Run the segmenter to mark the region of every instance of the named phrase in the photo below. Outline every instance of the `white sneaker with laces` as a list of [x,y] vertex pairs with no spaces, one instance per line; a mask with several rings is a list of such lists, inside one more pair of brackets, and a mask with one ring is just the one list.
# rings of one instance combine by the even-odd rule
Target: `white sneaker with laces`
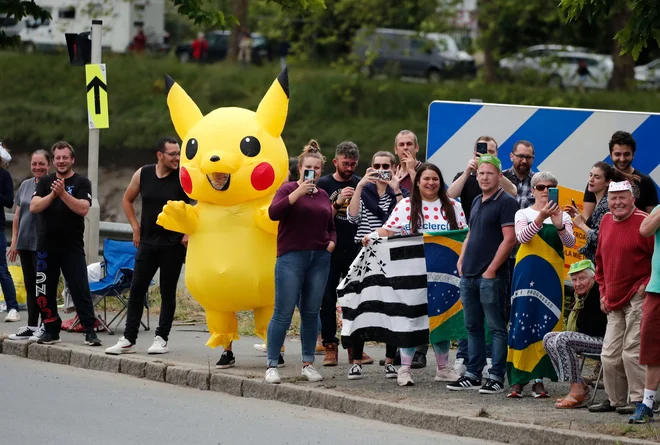
[[407,366],[401,366],[398,371],[397,382],[399,386],[413,386],[414,382],[412,378],[411,368]]
[[267,349],[266,344],[254,344],[253,347],[256,350],[261,352],[265,354],[267,353]]
[[487,363],[483,370],[482,374],[484,378],[488,379],[490,375],[490,370],[492,366],[492,358],[487,358]]
[[467,370],[467,366],[465,364],[465,359],[463,358],[459,358],[455,360],[454,367],[455,371],[461,376],[463,376]]
[[273,367],[274,368],[268,368],[266,372],[265,378],[265,382],[273,384],[277,384],[281,383],[281,380],[279,374],[278,369]]
[[148,354],[164,354],[169,352],[168,343],[163,338],[159,336],[155,336],[154,341],[152,346],[147,350]]
[[20,321],[20,316],[19,312],[15,309],[11,309],[8,313],[4,320],[6,322],[16,322]]
[[135,345],[131,344],[126,338],[122,336],[119,340],[116,345],[110,347],[105,350],[105,353],[111,355],[116,355],[127,354],[136,352]]
[[310,382],[316,382],[321,381],[323,380],[323,376],[315,370],[315,368],[311,365],[307,365],[302,368],[302,376],[306,377]]
[[29,339],[31,341],[38,341],[44,333],[45,331],[44,325],[42,323]]
[[461,376],[453,367],[447,366],[445,368],[436,370],[436,374],[434,380],[437,382],[453,382],[458,380]]

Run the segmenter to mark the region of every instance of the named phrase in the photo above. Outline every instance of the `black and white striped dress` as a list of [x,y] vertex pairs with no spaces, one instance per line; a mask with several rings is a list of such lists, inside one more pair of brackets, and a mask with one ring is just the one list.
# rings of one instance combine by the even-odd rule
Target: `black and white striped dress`
[[[362,239],[377,229],[383,227],[385,221],[382,221],[367,208],[364,206],[364,202],[361,200],[358,214],[354,216],[347,212],[347,218],[349,222],[358,225],[357,233],[354,239],[357,244],[361,244]],[[387,214],[393,198],[390,194],[385,193],[379,198],[378,206]]]

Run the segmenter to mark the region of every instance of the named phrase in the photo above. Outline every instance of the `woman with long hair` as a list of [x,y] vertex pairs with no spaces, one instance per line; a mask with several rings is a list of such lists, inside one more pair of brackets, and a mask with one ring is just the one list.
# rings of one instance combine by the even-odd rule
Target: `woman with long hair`
[[278,190],[268,210],[270,219],[279,221],[277,243],[277,257],[275,267],[275,307],[267,332],[267,361],[266,382],[276,384],[281,382],[277,367],[286,333],[290,326],[295,307],[298,303],[301,320],[302,375],[313,383],[324,379],[313,367],[318,326],[318,317],[329,271],[331,253],[336,245],[336,235],[330,198],[325,191],[315,186],[323,170],[325,160],[316,141],[312,139],[298,158],[298,169],[300,176],[299,180],[284,183]]
[[[362,244],[367,245],[371,239],[401,235],[464,229],[468,227],[461,204],[448,196],[446,190],[446,186],[440,169],[432,163],[424,163],[417,169],[412,189],[412,196],[399,201],[385,225],[363,238]],[[453,367],[448,365],[449,341],[442,341],[433,344],[437,366],[435,381],[451,382],[457,380],[460,376]],[[414,384],[411,371],[411,364],[415,351],[415,347],[400,348],[401,358],[401,366],[398,371],[397,381],[400,386],[408,386]]]
[[37,231],[37,215],[30,212],[29,208],[30,202],[40,178],[48,174],[51,163],[51,156],[48,151],[40,149],[33,152],[31,156],[30,166],[32,177],[25,180],[20,185],[15,198],[16,208],[12,228],[12,238],[10,247],[7,255],[10,261],[14,262],[18,256],[20,260],[25,285],[28,315],[27,326],[20,328],[18,332],[9,336],[11,340],[29,339],[41,335],[38,328],[39,310],[36,300],[36,253]]

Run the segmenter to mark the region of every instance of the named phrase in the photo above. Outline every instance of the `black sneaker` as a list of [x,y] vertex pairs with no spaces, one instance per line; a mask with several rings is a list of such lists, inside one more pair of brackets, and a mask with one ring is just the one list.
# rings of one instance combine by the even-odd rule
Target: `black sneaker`
[[418,369],[426,367],[427,363],[426,355],[421,353],[422,352],[415,352],[413,358],[411,365],[412,370],[413,369]]
[[606,400],[599,404],[595,404],[588,407],[589,412],[598,412],[596,413],[605,412],[611,412],[616,410],[616,408],[611,405],[609,399],[606,399]]
[[36,343],[49,345],[61,342],[59,334],[59,332],[51,332],[45,331],[41,336]]
[[362,379],[363,377],[362,366],[359,364],[353,364],[349,370],[348,374],[348,378],[349,380],[353,380]]
[[235,359],[234,355],[232,351],[224,351],[219,360],[216,364],[216,368],[219,369],[226,369],[234,366],[235,364]]
[[465,376],[463,376],[455,382],[451,383],[445,386],[450,390],[458,391],[467,390],[479,390],[481,387],[481,380],[475,380]]
[[85,339],[84,343],[85,345],[94,346],[101,346],[102,344],[101,340],[99,339],[94,331],[92,331],[85,334]]
[[[282,353],[280,353],[278,361],[278,368],[283,367],[285,367],[285,363],[284,358]],[[231,361],[232,365],[234,364],[233,360]]]
[[502,383],[491,379],[487,379],[485,383],[479,390],[479,394],[495,394],[499,393],[504,392],[504,388]]
[[21,328],[20,329],[16,334],[13,334],[9,335],[8,339],[13,340],[27,340],[31,338],[33,336],[35,331],[34,331],[30,328],[26,326]]

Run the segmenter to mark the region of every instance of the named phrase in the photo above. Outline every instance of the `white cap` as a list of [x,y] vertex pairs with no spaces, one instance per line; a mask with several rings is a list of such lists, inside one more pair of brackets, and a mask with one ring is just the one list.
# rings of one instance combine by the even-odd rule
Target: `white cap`
[[616,182],[612,181],[609,185],[608,192],[630,191],[631,192],[633,191],[631,183],[629,181],[625,180],[626,181]]

